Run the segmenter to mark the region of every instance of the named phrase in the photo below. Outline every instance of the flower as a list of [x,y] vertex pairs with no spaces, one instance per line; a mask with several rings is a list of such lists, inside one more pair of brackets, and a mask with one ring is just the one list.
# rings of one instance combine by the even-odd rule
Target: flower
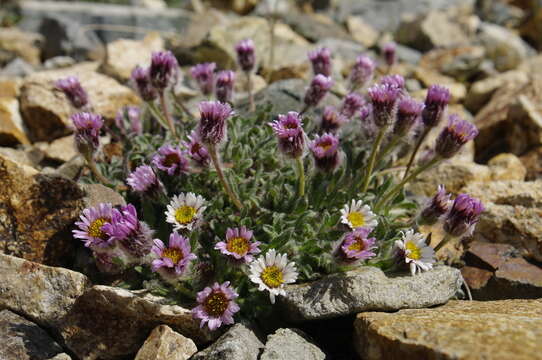
[[331,78],[318,73],[313,79],[310,85],[305,94],[304,100],[305,106],[316,106],[325,96],[332,86],[333,82]]
[[190,231],[198,226],[202,219],[202,212],[206,209],[205,200],[202,196],[191,193],[182,193],[173,197],[167,206],[166,217],[166,222],[173,224],[175,230],[186,229]]
[[141,111],[139,107],[131,106],[125,106],[117,112],[115,119],[115,124],[119,129],[124,136],[131,135],[138,135],[142,134],[143,128],[142,130]]
[[64,93],[72,105],[74,107],[78,109],[82,108],[88,104],[88,94],[83,88],[78,78],[74,76],[69,76],[62,79],[57,80],[55,84],[56,88],[57,88],[64,92]]
[[195,319],[200,319],[200,329],[206,324],[212,332],[224,324],[228,325],[234,323],[233,315],[241,309],[234,301],[238,296],[238,295],[230,285],[230,281],[227,281],[219,285],[216,281],[212,287],[207,287],[203,290],[197,293],[197,298],[198,306],[192,309],[192,314]]
[[376,65],[370,57],[363,55],[358,56],[349,76],[350,85],[351,91],[365,87],[371,80],[373,76]]
[[254,44],[251,39],[244,39],[238,43],[235,47],[237,53],[237,57],[238,63],[241,68],[244,72],[248,72],[252,71],[255,65],[255,53]]
[[97,150],[99,146],[99,136],[100,130],[104,123],[102,117],[98,115],[86,112],[78,113],[71,116],[71,119],[75,128],[75,141],[78,151],[85,156],[89,156]]
[[221,251],[221,253],[243,263],[250,263],[253,259],[253,255],[260,253],[259,245],[262,243],[256,241],[252,242],[250,241],[254,233],[244,227],[238,228],[228,228],[226,234],[226,241],[219,242],[215,245],[215,249]]
[[225,71],[220,71],[217,76],[215,93],[218,101],[225,103],[231,101],[233,96],[233,91],[235,80],[235,73],[229,69]]
[[156,99],[158,95],[156,90],[151,83],[149,73],[149,69],[136,66],[133,70],[131,74],[131,78],[136,87],[139,94],[142,99],[147,102],[150,102]]
[[394,123],[393,133],[398,136],[403,136],[407,135],[419,119],[424,106],[423,103],[417,101],[409,97],[404,97],[399,100],[398,105],[395,124]]
[[321,136],[316,135],[314,140],[309,144],[309,148],[313,155],[317,169],[318,169],[324,172],[332,172],[338,167],[341,161],[341,156],[338,150],[339,148],[339,138],[330,133],[326,133]]
[[178,279],[186,270],[191,261],[197,258],[196,254],[191,253],[191,249],[189,239],[181,235],[176,232],[172,232],[169,237],[168,247],[159,239],[154,239],[154,244],[151,249],[152,254],[157,258],[152,261],[152,271],[157,272],[165,279],[172,282]]
[[463,145],[477,136],[479,132],[475,125],[467,121],[462,119],[457,114],[451,114],[449,118],[447,126],[442,130],[437,139],[436,142],[435,150],[438,155],[444,158],[451,158],[460,150]]
[[103,226],[111,221],[112,215],[112,205],[109,203],[100,203],[95,207],[85,208],[80,216],[80,221],[74,223],[80,229],[72,231],[75,238],[83,240],[85,246],[90,248],[99,247],[105,247],[111,245],[111,237],[103,230]]
[[204,101],[199,104],[200,116],[200,120],[198,128],[198,135],[204,144],[210,144],[215,145],[221,142],[226,137],[226,121],[233,113],[233,112],[229,104],[221,103],[217,101]]
[[431,85],[428,90],[425,101],[425,106],[422,112],[422,118],[424,125],[430,128],[435,127],[439,124],[442,118],[447,106],[450,99],[450,94],[449,90],[445,87],[438,85]]
[[372,251],[378,247],[375,246],[376,238],[368,238],[368,235],[371,233],[372,229],[364,227],[360,227],[345,235],[339,246],[335,252],[336,258],[338,258],[340,262],[350,263],[362,260],[367,260],[377,255]]
[[396,106],[401,90],[395,86],[387,84],[381,85],[378,84],[368,89],[368,94],[372,105],[374,120],[375,124],[380,127],[390,125],[393,121],[395,116]]
[[376,216],[371,210],[371,208],[360,200],[352,200],[350,204],[346,204],[341,210],[341,222],[349,226],[353,230],[357,228],[363,227],[367,228],[372,229],[376,227],[378,223]]
[[388,75],[381,78],[380,83],[380,84],[394,86],[402,90],[404,90],[405,86],[405,81],[404,77],[398,74],[393,74],[395,75]]
[[368,140],[372,140],[376,137],[378,132],[378,128],[374,122],[373,109],[372,105],[370,103],[364,105],[360,110],[361,129],[364,139]]
[[151,64],[149,68],[149,76],[151,84],[159,91],[163,91],[170,85],[177,81],[178,73],[178,63],[171,51],[161,51],[157,52],[153,52],[151,58]]
[[345,96],[342,103],[340,110],[340,114],[347,118],[347,119],[351,119],[361,108],[365,103],[365,101],[362,96],[357,93],[353,92]]
[[339,129],[344,123],[348,122],[347,118],[339,113],[333,106],[326,106],[324,109],[320,125],[321,132],[336,133]]
[[331,52],[328,48],[324,47],[310,52],[308,54],[309,59],[311,62],[314,75],[321,74],[325,76],[330,76],[332,68],[331,67]]
[[443,185],[439,185],[437,193],[433,196],[425,206],[421,212],[419,216],[419,223],[421,224],[432,225],[438,222],[441,218],[444,215],[448,212],[450,205],[450,200],[451,194],[447,193]]
[[396,44],[393,42],[389,42],[384,45],[382,49],[382,53],[385,61],[388,66],[392,66],[395,63],[396,59]]
[[292,262],[288,262],[287,255],[285,254],[277,254],[275,249],[271,249],[263,256],[261,256],[250,264],[249,270],[250,274],[249,277],[251,281],[259,286],[259,290],[262,291],[266,290],[269,292],[271,304],[275,304],[275,296],[280,295],[285,295],[284,285],[295,282],[297,278],[298,274],[295,264]]
[[189,163],[184,154],[179,147],[174,147],[170,145],[164,145],[158,149],[157,154],[154,155],[152,162],[154,166],[160,170],[165,171],[170,176],[177,175],[188,172],[188,163]]
[[213,63],[203,63],[193,66],[190,70],[191,75],[195,79],[204,95],[209,95],[213,92],[214,86],[214,72],[217,64]]
[[414,275],[418,272],[431,270],[435,261],[434,257],[435,253],[434,250],[430,246],[426,245],[425,240],[423,235],[419,233],[415,233],[413,229],[410,229],[403,233],[402,239],[395,241],[395,245],[394,248],[396,257],[401,261],[403,261],[410,266],[411,275]]
[[190,135],[187,137],[189,141],[183,141],[182,144],[186,149],[191,159],[195,162],[197,166],[202,167],[207,167],[210,162],[210,158],[209,154],[207,150],[201,141],[197,132],[193,130]]
[[302,156],[304,152],[305,136],[302,126],[302,121],[299,114],[296,112],[289,112],[278,116],[278,120],[267,124],[272,127],[278,139],[279,150],[288,157],[295,158]]
[[164,192],[163,184],[160,181],[151,167],[147,165],[142,165],[138,167],[128,176],[127,181],[128,185],[131,187],[132,191],[140,193],[148,196],[152,198],[157,197]]
[[474,229],[480,218],[481,213],[485,210],[483,204],[479,199],[473,198],[466,194],[459,194],[456,198],[451,209],[445,219],[443,227],[446,232],[452,236],[456,237],[460,237],[464,235],[470,236],[473,233]]

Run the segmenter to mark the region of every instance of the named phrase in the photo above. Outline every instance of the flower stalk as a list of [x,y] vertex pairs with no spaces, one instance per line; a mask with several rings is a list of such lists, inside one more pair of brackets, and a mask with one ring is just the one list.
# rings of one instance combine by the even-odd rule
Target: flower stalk
[[403,180],[406,179],[409,173],[417,154],[428,134],[431,129],[429,128],[425,128],[422,134],[416,144],[414,150],[413,150],[408,162],[405,172],[403,176]]
[[434,251],[436,252],[446,245],[449,241],[453,239],[454,238],[450,235],[446,233],[442,240],[435,246]]
[[210,157],[213,164],[217,172],[220,181],[226,193],[232,202],[238,209],[238,210],[242,210],[243,208],[242,204],[235,193],[232,190],[230,186],[226,180],[219,161],[216,148],[214,144],[207,144],[208,148]]
[[362,193],[366,192],[368,188],[372,174],[374,166],[376,161],[376,157],[385,134],[388,126],[384,126],[380,128],[380,129],[376,139],[373,145],[370,156],[369,161],[361,189]]
[[103,185],[108,186],[112,185],[112,183],[104,176],[101,173],[97,167],[96,163],[92,156],[88,156],[84,155],[84,157],[88,167],[97,180],[103,184]]
[[305,177],[304,166],[302,157],[297,157],[296,160],[297,169],[299,181],[298,186],[298,193],[300,197],[303,197],[305,193]]
[[161,92],[159,96],[160,102],[164,116],[167,122],[169,130],[170,130],[174,138],[179,139],[178,136],[173,120],[168,108],[165,97],[165,93]]

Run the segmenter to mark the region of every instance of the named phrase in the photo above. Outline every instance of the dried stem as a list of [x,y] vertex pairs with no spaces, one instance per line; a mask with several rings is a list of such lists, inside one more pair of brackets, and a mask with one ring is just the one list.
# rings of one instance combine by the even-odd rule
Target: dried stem
[[243,207],[240,201],[232,190],[230,186],[227,182],[223,173],[220,162],[218,158],[217,152],[215,146],[211,144],[207,144],[207,149],[208,147],[210,157],[217,172],[220,182],[221,182],[226,193],[235,206],[242,211]]

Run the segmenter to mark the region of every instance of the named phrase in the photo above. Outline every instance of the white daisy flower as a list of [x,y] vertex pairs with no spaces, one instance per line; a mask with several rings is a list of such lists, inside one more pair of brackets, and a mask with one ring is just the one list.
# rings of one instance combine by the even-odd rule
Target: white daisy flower
[[275,304],[275,296],[280,295],[285,295],[284,285],[295,282],[298,276],[298,272],[294,263],[288,261],[286,254],[277,254],[275,250],[271,249],[263,256],[261,256],[250,264],[250,273],[249,277],[251,281],[258,285],[260,291],[269,290],[271,304]]
[[378,224],[376,216],[371,210],[371,208],[360,200],[352,200],[350,204],[346,204],[341,210],[341,222],[349,226],[353,231],[357,228],[364,227],[374,229]]
[[403,233],[403,239],[395,241],[395,251],[397,255],[403,258],[410,267],[411,274],[414,275],[418,272],[431,270],[435,261],[435,251],[430,246],[426,245],[424,236],[420,233],[416,233],[411,229]]
[[201,221],[203,212],[206,208],[205,204],[205,200],[202,196],[191,193],[182,193],[176,196],[175,195],[167,206],[166,217],[166,221],[174,225],[174,229],[178,231],[182,229],[186,229],[190,231],[197,227]]

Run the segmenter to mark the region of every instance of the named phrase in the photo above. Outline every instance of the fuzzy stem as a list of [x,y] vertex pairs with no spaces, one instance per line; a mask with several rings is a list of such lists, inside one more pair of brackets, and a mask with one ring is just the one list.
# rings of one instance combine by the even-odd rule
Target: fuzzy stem
[[175,95],[175,94],[172,88],[171,93],[173,98],[175,102],[182,111],[192,119],[196,119],[195,118],[194,114],[189,110],[181,99]]
[[299,178],[298,191],[300,197],[303,197],[305,193],[305,177],[304,166],[302,157],[296,157],[296,162],[298,173]]
[[96,163],[92,156],[92,155],[88,156],[84,156],[85,159],[88,167],[99,182],[100,182],[105,186],[112,185],[110,181],[101,174],[96,165]]
[[249,109],[251,112],[255,111],[255,105],[254,101],[252,85],[252,81],[251,72],[249,71],[246,72],[247,80],[247,87],[249,99],[249,103],[250,107]]
[[384,148],[380,151],[378,155],[375,163],[377,164],[381,161],[394,149],[401,139],[401,138],[402,137],[395,135]]
[[174,123],[170,113],[169,112],[166,101],[164,92],[161,92],[159,96],[160,101],[163,113],[164,113],[164,117],[166,118],[169,129],[172,133],[173,136],[177,139],[178,139],[178,137]]
[[366,192],[369,185],[372,173],[376,160],[376,156],[380,147],[380,145],[383,139],[385,134],[388,127],[389,126],[385,125],[380,130],[374,143],[373,142],[373,147],[370,155],[369,162],[361,189],[362,193]]
[[411,168],[417,154],[421,146],[428,134],[430,129],[426,127],[423,132],[415,146],[408,163],[404,174],[403,176],[403,180],[406,178]]
[[305,104],[299,113],[299,116],[303,115],[310,107],[310,106]]
[[232,190],[230,186],[227,182],[224,176],[218,157],[217,153],[216,148],[213,144],[207,144],[207,149],[208,147],[210,157],[217,172],[220,182],[221,182],[226,193],[235,206],[242,211],[243,207],[240,201]]
[[161,126],[165,128],[166,130],[168,129],[167,122],[167,121],[156,107],[156,105],[152,102],[148,102],[148,107],[152,115],[157,119]]
[[435,253],[443,247],[451,240],[454,238],[448,234],[445,234],[444,238],[436,245],[434,249]]

